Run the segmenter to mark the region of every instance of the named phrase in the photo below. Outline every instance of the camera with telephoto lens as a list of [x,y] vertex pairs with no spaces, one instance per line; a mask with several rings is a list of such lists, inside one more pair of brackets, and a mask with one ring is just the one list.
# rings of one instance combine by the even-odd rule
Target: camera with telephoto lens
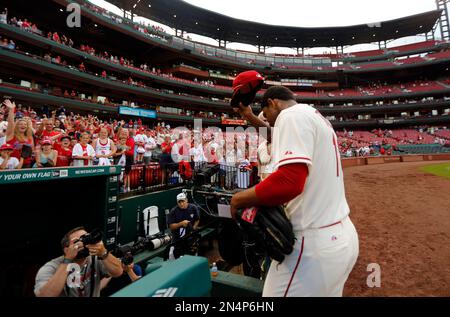
[[83,246],[96,244],[102,241],[102,237],[103,235],[101,230],[99,229],[95,229],[89,233],[82,235],[79,239],[83,244]]
[[116,257],[121,259],[121,261],[124,265],[128,265],[133,263],[134,259],[133,255],[140,253],[147,250],[154,250],[159,248],[171,242],[172,238],[171,235],[161,233],[154,235],[143,238],[140,238],[130,246],[130,245],[119,246],[115,249],[113,253]]

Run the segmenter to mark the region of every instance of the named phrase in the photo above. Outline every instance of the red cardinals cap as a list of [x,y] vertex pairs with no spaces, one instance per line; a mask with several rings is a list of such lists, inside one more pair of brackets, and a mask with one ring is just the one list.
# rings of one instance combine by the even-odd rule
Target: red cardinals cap
[[41,145],[51,145],[52,143],[52,142],[49,138],[45,137],[41,142]]
[[237,107],[239,104],[239,102],[243,102],[245,106],[253,102],[254,97],[255,99],[256,94],[261,88],[264,82],[263,76],[256,71],[253,70],[240,73],[234,80],[232,85],[233,93],[231,103],[231,107]]
[[13,146],[7,143],[4,144],[0,146],[0,151],[5,150],[13,150]]

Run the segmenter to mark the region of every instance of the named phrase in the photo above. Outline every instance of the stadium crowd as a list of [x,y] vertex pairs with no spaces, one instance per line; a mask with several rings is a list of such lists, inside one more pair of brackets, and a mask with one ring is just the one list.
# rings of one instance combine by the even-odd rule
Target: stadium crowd
[[[197,162],[204,161],[234,165],[251,164],[258,161],[258,135],[239,133],[221,135],[212,133],[190,130],[181,134],[163,123],[151,127],[143,125],[140,120],[127,122],[118,120],[104,120],[92,115],[85,116],[68,112],[62,108],[55,111],[38,113],[33,109],[20,106],[16,107],[14,103],[6,100],[0,111],[0,168],[4,169],[105,165],[118,164],[124,166],[126,171],[134,164],[150,164],[154,153],[170,154]],[[375,130],[371,132],[354,133],[350,131],[338,132],[340,152],[345,156],[390,155],[399,150],[398,145],[407,144],[449,144],[447,129],[431,129],[426,131],[406,131]],[[37,25],[25,18],[12,18],[8,21],[6,7],[0,16],[0,23],[7,23],[33,33],[43,36],[60,44],[77,48],[82,52],[92,55],[112,63],[163,77],[217,88],[232,89],[229,87],[221,86],[210,80],[190,80],[174,77],[172,73],[150,66],[146,62],[135,67],[135,60],[126,57],[114,55],[106,51],[99,52],[93,47],[85,43],[77,45],[66,35],[50,31],[46,33],[39,29]],[[385,95],[443,88],[440,83],[426,80],[419,80],[409,83],[400,83],[396,85],[378,82],[353,88],[333,91],[317,91],[313,93],[304,92],[303,95],[319,95],[331,97],[342,96],[362,96]],[[121,81],[130,85],[152,89],[141,80],[108,73],[104,69],[97,73],[91,72],[83,62],[78,65],[72,65],[60,56],[47,51],[42,58],[48,62],[78,69],[82,72],[90,73],[105,79]],[[165,31],[156,26],[135,24],[133,28],[144,33],[160,36]],[[190,116],[216,118],[225,114],[195,111],[184,109],[177,114]],[[51,87],[53,94],[75,99],[79,98],[80,93],[56,87]],[[18,50],[16,43],[12,39],[1,38],[0,47],[12,50]],[[89,4],[89,7],[101,14],[108,14],[103,9]],[[253,150],[237,146],[240,141],[247,145],[252,145]],[[224,152],[223,147],[228,138],[232,139],[231,144]],[[156,89],[173,95],[174,91],[166,89]],[[177,93],[181,95],[201,98],[205,97]],[[162,159],[157,161],[162,165],[168,163]],[[109,104],[110,100],[106,99],[100,103]],[[196,132],[204,136],[196,139]]]
[[[208,128],[200,131],[183,126],[183,132],[178,128],[174,129],[162,121],[151,127],[143,124],[140,118],[136,120],[104,120],[92,115],[85,116],[68,111],[62,107],[51,112],[45,107],[38,112],[30,107],[25,107],[6,100],[0,109],[0,146],[4,146],[6,152],[10,151],[9,156],[20,160],[23,147],[30,147],[29,152],[26,156],[21,167],[81,166],[125,164],[128,156],[128,165],[150,163],[153,152],[180,155],[187,161],[192,160],[196,162],[204,161],[227,164],[241,164],[246,161],[257,162],[257,148],[260,144],[257,133],[218,133],[222,131]],[[376,129],[370,132],[338,131],[340,152],[345,156],[389,155],[398,150],[397,146],[405,144],[443,144],[450,143],[445,134],[446,128],[422,127],[416,130],[386,130]],[[16,168],[20,165],[11,164]]]
[[[295,92],[300,97],[331,97],[329,98],[339,97],[381,96],[412,93],[425,90],[441,90],[446,88],[444,85],[449,79],[442,79],[442,81],[431,81],[424,79],[412,82],[391,84],[378,82],[372,82],[365,86],[358,85],[351,89],[342,89],[326,91],[322,89],[318,89],[314,92]],[[76,48],[81,51],[106,61],[149,74],[197,85],[212,87],[216,89],[231,90],[229,86],[220,85],[214,80],[207,79],[203,80],[194,79],[190,80],[175,76],[169,71],[165,71],[159,68],[150,66],[145,62],[137,66],[133,59],[112,54],[106,51],[100,52],[90,45],[86,44],[75,45],[73,41],[64,35],[59,35],[57,32],[47,31],[47,38],[61,44]],[[8,23],[12,25],[39,35],[44,36],[44,32],[37,28],[35,24],[30,22],[25,18],[23,20],[13,17]],[[11,40],[2,40],[0,46],[13,50],[17,49],[15,43]],[[142,87],[146,87],[145,82],[128,77],[125,81],[130,84]],[[61,56],[49,58],[51,62],[61,64],[67,66],[66,61],[61,61]],[[115,76],[108,76],[107,72],[103,70],[100,75],[102,78],[115,79]],[[146,26],[156,32],[162,32],[161,27],[151,26]],[[86,65],[82,63],[78,65],[78,69],[82,71],[86,71]],[[104,9],[88,4],[92,10],[95,7],[102,14]],[[135,24],[135,28],[140,29],[139,24]]]
[[[258,137],[256,133],[250,136],[243,132],[226,136],[228,152],[224,152],[224,137],[216,130],[207,128],[194,131],[184,127],[174,129],[163,122],[157,123],[154,127],[145,126],[140,119],[134,120],[102,120],[95,116],[75,114],[61,107],[50,112],[46,107],[44,111],[39,111],[5,100],[0,110],[0,142],[2,157],[2,169],[35,168],[73,166],[77,167],[99,165],[122,165],[127,176],[133,164],[149,164],[154,160],[163,168],[162,182],[167,181],[164,169],[166,165],[182,161],[217,163],[242,167],[251,165],[256,159]],[[249,151],[246,145],[252,145],[253,151]],[[128,188],[126,176],[125,178],[125,192]]]

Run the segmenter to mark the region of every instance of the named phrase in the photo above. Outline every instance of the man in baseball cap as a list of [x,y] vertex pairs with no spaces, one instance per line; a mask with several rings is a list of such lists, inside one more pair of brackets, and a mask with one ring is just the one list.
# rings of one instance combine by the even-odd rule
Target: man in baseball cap
[[181,193],[177,195],[177,203],[184,201],[187,201],[187,197],[185,193]]
[[[188,203],[188,200],[186,194],[182,192],[177,195],[177,206],[172,209],[169,214],[167,223],[172,232],[173,241],[176,242],[197,228],[200,219],[199,216],[199,211],[197,206]],[[173,252],[175,259],[182,255],[186,254],[186,253],[190,246],[187,246],[182,243],[174,243],[175,248]]]

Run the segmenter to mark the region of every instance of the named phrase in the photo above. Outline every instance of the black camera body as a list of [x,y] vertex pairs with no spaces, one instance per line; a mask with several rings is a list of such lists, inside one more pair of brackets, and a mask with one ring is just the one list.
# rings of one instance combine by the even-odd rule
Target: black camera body
[[122,256],[121,261],[123,264],[127,266],[133,263],[134,259],[133,255],[129,252],[126,253]]
[[83,246],[96,244],[102,241],[102,237],[103,235],[101,230],[99,229],[95,229],[89,233],[82,235],[79,239],[83,244]]
[[220,168],[220,164],[207,164],[197,171],[195,176],[194,179],[194,183],[196,186],[200,186],[204,185],[212,183],[211,182],[211,177],[219,172]]

